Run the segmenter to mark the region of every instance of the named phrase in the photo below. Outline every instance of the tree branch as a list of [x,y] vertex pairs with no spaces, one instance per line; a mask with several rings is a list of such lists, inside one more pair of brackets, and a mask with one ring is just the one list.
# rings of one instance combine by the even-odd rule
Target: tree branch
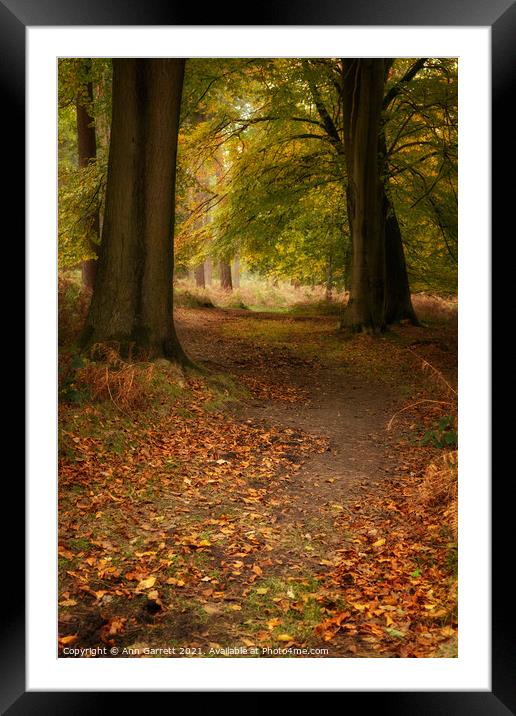
[[321,119],[322,125],[327,134],[330,141],[339,155],[344,155],[344,146],[337,129],[323,101],[316,85],[310,75],[307,61],[305,60],[303,63],[305,77],[307,81],[317,110]]
[[399,81],[391,87],[389,91],[386,94],[383,101],[383,108],[385,111],[397,95],[401,93],[405,84],[412,80],[419,70],[423,68],[428,58],[419,58],[407,71]]

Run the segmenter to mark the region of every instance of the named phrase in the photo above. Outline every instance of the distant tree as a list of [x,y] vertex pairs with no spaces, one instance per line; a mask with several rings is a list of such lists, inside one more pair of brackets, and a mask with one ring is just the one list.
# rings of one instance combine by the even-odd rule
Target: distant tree
[[115,59],[113,63],[112,116],[105,212],[96,281],[84,335],[84,343],[115,342],[123,353],[143,354],[149,357],[163,356],[177,362],[188,362],[174,330],[172,297],[174,202],[177,141],[185,61],[181,59]]
[[58,131],[59,203],[59,267],[65,269],[81,267],[83,285],[91,289],[95,278],[100,235],[101,215],[105,190],[106,156],[111,97],[111,60],[83,58],[65,58],[58,61]]
[[240,256],[238,252],[237,252],[233,259],[232,266],[232,286],[236,289],[240,288],[240,275],[241,271],[240,266]]
[[196,266],[194,270],[194,274],[195,278],[196,286],[200,288],[205,288],[206,284],[205,275],[205,267],[204,262]]
[[220,282],[221,288],[227,291],[232,291],[233,286],[232,282],[230,262],[221,260],[219,264],[220,274]]
[[[91,112],[93,101],[93,84],[91,78],[91,59],[78,60],[82,65],[82,75],[87,79],[82,83],[76,99],[77,135],[79,169],[87,168],[90,162],[96,162],[97,148],[95,121]],[[98,242],[100,234],[100,224],[98,203],[93,202],[87,210],[84,219],[84,224],[86,228],[86,238],[90,252],[96,255],[98,248]],[[93,290],[97,269],[97,258],[90,258],[82,261],[82,278],[83,286]]]

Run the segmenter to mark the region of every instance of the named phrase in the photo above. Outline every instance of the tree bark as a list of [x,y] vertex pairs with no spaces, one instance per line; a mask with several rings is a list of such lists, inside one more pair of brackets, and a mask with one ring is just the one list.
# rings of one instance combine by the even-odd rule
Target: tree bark
[[176,158],[179,117],[184,69],[184,59],[114,59],[113,64],[113,102],[105,212],[96,282],[84,337],[85,343],[115,342],[123,354],[151,357],[161,356],[180,362],[188,362],[175,333],[173,321],[172,283],[173,277],[173,236]]
[[227,291],[232,291],[233,286],[232,283],[231,270],[230,263],[226,261],[220,261],[220,282],[221,288]]
[[[80,169],[88,166],[91,161],[96,161],[97,148],[96,143],[96,132],[94,120],[90,113],[90,108],[93,101],[93,86],[91,80],[84,85],[85,97],[78,96],[76,102],[76,114],[78,149],[78,164]],[[98,208],[94,205],[88,212],[84,220],[87,232],[88,249],[96,256],[98,251],[98,239],[100,235],[100,222]],[[91,290],[94,288],[97,266],[97,258],[84,260],[81,265],[83,286]],[[82,61],[88,75],[91,68],[91,60],[87,59]]]
[[194,271],[196,286],[199,288],[205,288],[205,271],[204,262],[195,267]]
[[[412,304],[401,231],[393,203],[389,195],[388,179],[384,177],[383,188],[383,208],[385,216],[385,282],[384,311],[386,325],[406,320],[410,321],[414,325],[420,325]],[[379,139],[379,149],[380,157],[383,162],[383,174],[387,175],[388,168],[387,145],[384,131],[381,131]]]
[[386,194],[386,225],[385,229],[386,251],[386,272],[384,306],[385,320],[386,324],[396,323],[407,319],[414,325],[420,325],[411,301],[411,296],[402,241],[401,232],[394,208]]
[[344,61],[343,106],[346,164],[348,177],[347,202],[352,244],[351,288],[349,301],[343,315],[341,326],[351,330],[377,333],[385,328],[384,300],[385,282],[385,220],[383,184],[380,172],[378,152],[378,137],[380,132],[385,70],[384,59],[353,59]]

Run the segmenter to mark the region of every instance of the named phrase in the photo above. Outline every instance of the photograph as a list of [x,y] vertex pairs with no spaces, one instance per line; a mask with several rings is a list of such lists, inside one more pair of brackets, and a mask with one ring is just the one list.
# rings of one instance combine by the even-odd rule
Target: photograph
[[3,565],[11,604],[1,625],[0,711],[10,716],[108,713],[127,692],[133,707],[149,708],[150,697],[174,698],[174,692],[341,692],[348,702],[400,716],[515,713],[514,644],[507,619],[507,578],[512,524],[502,471],[495,468],[500,432],[492,428],[492,340],[497,291],[508,283],[492,277],[498,236],[512,206],[511,187],[500,167],[509,165],[514,136],[508,125],[516,12],[514,0],[493,0],[493,4],[367,0],[365,5],[304,4],[264,5],[248,24],[241,13],[208,10],[199,24],[198,10],[156,0],[91,0],[87,6],[56,0],[0,0],[0,21],[5,61],[0,67],[8,150],[14,154],[3,199],[16,226],[10,243],[25,248],[26,305],[26,478],[9,480],[8,512],[15,519]]
[[57,656],[61,659],[458,659],[458,636],[458,448],[458,175],[460,58],[456,56],[344,57],[106,57],[62,56],[57,59],[57,269],[58,349]]

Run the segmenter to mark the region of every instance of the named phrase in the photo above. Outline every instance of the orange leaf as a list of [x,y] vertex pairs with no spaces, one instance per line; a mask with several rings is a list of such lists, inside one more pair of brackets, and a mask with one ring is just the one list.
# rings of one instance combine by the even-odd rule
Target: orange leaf
[[70,635],[62,637],[60,637],[58,641],[60,646],[65,646],[72,643],[78,639],[78,634],[73,634],[75,635]]

